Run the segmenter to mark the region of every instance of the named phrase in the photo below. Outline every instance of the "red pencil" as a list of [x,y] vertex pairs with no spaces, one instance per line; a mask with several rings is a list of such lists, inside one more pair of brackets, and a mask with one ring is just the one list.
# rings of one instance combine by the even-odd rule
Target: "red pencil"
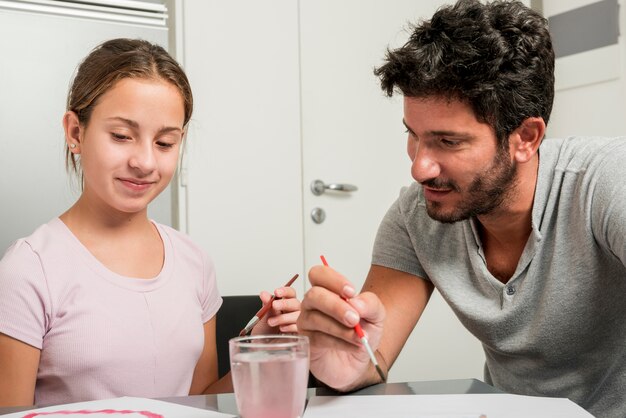
[[[360,324],[361,323],[357,323],[354,327],[356,333],[360,339],[366,350],[370,358],[383,382],[387,381],[386,380],[383,372],[379,365],[375,356]],[[321,260],[324,266],[329,266],[324,256],[325,255],[320,255]],[[342,299],[347,300],[346,298],[342,296]]]
[[[268,303],[263,306],[253,317],[248,323],[240,332],[239,336],[243,336],[250,332],[255,325],[262,319],[272,306],[272,302],[276,299],[276,295],[272,295],[272,296]],[[284,287],[288,287],[292,285],[294,281],[298,278],[299,274],[295,274],[285,285]]]

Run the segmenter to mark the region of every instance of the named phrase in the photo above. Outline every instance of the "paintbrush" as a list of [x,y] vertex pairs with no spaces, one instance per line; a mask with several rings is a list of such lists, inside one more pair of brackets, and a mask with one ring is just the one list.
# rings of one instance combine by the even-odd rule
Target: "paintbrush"
[[[374,353],[372,350],[367,338],[359,322],[353,327],[356,333],[360,339],[367,352],[369,356],[371,361],[375,367],[377,372],[381,378],[384,383],[386,379],[382,370],[379,365]],[[322,254],[320,257],[323,264],[328,267],[328,263]],[[346,298],[342,296],[342,299],[347,300]]]
[[[239,336],[243,336],[249,333],[260,320],[265,316],[272,306],[272,302],[277,298],[273,294],[268,303],[263,306],[252,318],[242,330],[240,331]],[[299,275],[295,274],[285,285],[284,287],[288,287],[291,286],[293,282],[297,279]]]

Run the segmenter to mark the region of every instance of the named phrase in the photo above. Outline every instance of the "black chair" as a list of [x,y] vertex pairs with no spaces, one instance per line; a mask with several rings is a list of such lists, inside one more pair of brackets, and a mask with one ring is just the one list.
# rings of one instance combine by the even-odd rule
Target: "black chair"
[[241,330],[263,305],[258,295],[243,295],[241,296],[223,296],[223,303],[218,312],[216,318],[216,342],[218,361],[218,374],[220,378],[227,374],[230,370],[229,346],[228,341],[232,338],[238,336]]
[[[262,306],[260,298],[256,295],[244,295],[242,296],[223,296],[223,303],[218,312],[216,318],[216,342],[218,361],[218,374],[220,378],[227,374],[230,370],[229,340],[234,337],[238,336],[240,331],[257,312]],[[320,386],[312,374],[309,374],[308,387],[313,388]]]

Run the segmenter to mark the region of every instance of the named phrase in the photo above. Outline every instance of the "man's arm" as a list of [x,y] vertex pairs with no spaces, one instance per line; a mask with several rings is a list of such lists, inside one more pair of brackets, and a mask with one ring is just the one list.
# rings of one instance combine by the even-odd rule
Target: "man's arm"
[[381,381],[352,327],[360,321],[364,330],[384,372],[388,372],[422,313],[433,290],[432,284],[413,275],[389,268],[372,265],[361,294],[355,297],[353,285],[344,277],[330,268],[318,266],[311,269],[309,276],[312,286],[303,299],[302,310],[298,323],[299,332],[309,336],[311,348],[311,370],[316,378],[329,386],[341,391],[349,391]]
[[363,287],[363,292],[368,291],[377,295],[385,307],[387,313],[384,324],[384,333],[378,350],[387,365],[386,374],[400,354],[402,348],[421,316],[432,294],[434,287],[431,282],[410,274],[380,266],[372,265]]

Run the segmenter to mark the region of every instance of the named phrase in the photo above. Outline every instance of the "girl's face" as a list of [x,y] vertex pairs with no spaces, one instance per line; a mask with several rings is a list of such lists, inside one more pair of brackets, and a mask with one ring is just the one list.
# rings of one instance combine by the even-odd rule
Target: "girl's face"
[[175,86],[163,80],[153,79],[123,78],[99,98],[87,125],[80,128],[80,142],[74,150],[80,153],[84,180],[82,198],[92,203],[105,206],[122,213],[135,213],[147,210],[147,205],[165,189],[174,174],[183,137],[184,105],[182,96]]

